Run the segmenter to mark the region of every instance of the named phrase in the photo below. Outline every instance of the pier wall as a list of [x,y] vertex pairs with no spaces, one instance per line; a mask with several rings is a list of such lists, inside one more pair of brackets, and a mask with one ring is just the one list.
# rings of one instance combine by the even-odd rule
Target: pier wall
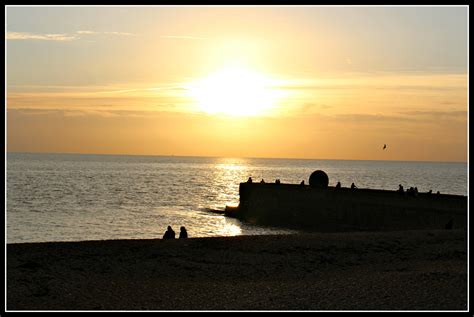
[[242,183],[239,190],[240,200],[239,207],[228,211],[236,217],[252,223],[274,225],[324,231],[383,230],[432,229],[443,229],[449,221],[453,219],[453,228],[467,227],[467,197],[455,195],[420,194],[413,196],[398,193],[393,191],[365,189],[333,188],[315,188],[303,185],[280,184]]

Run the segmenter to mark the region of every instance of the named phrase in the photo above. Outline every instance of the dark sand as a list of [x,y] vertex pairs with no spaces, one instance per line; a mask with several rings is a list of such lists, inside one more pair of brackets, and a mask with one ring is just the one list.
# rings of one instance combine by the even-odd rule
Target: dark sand
[[155,240],[122,240],[54,243],[7,244],[7,310],[319,310],[467,310],[467,233],[462,230],[379,232],[305,234],[285,236],[246,236],[219,238],[193,238],[173,241]]

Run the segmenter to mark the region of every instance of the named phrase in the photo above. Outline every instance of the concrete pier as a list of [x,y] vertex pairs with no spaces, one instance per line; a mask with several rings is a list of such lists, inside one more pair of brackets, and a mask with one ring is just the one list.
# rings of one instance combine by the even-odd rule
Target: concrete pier
[[420,193],[416,196],[395,191],[371,189],[358,189],[327,187],[318,187],[296,184],[254,183],[241,183],[239,188],[240,202],[238,207],[226,207],[226,214],[251,223],[306,229],[324,232],[374,230],[444,229],[452,219],[452,228],[465,228],[467,224],[467,196]]

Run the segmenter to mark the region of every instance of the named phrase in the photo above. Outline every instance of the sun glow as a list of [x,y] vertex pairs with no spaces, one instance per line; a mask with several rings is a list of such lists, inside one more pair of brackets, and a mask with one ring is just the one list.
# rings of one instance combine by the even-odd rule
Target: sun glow
[[272,109],[277,99],[277,92],[271,88],[272,81],[268,77],[253,71],[244,68],[236,67],[230,67],[221,70],[191,84],[189,88],[190,94],[196,101],[200,109],[211,114],[224,114],[234,116],[253,116],[262,114]]

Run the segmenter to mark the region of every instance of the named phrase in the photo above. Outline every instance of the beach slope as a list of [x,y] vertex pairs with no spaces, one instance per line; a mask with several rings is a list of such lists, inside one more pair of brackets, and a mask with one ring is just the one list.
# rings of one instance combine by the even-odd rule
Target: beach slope
[[8,311],[21,310],[467,310],[467,234],[464,229],[454,230],[422,230],[387,232],[321,233],[269,236],[248,236],[205,238],[191,238],[183,240],[125,240],[7,244],[7,287],[6,302]]

